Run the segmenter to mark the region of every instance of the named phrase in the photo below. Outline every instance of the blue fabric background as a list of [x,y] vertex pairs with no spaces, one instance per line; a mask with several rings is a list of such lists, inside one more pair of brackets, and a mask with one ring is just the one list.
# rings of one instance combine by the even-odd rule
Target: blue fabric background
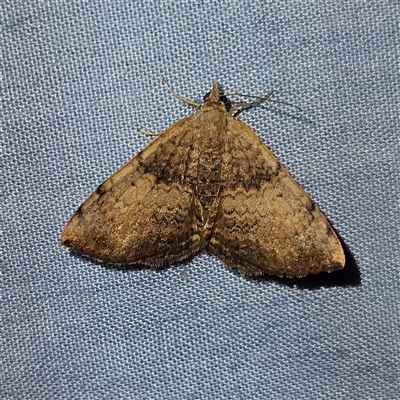
[[[398,1],[156,1],[17,1],[1,3],[2,32],[1,217],[1,399],[396,399],[400,392],[399,307],[400,273],[399,223],[400,219],[399,71]],[[216,78],[223,83],[226,91],[263,95],[274,87],[278,98],[302,106],[303,112],[271,104],[242,113],[240,118],[252,126],[328,216],[346,244],[349,262],[344,271],[299,280],[249,279],[227,269],[219,260],[207,253],[160,271],[141,268],[122,270],[73,255],[58,244],[59,233],[68,218],[94,188],[151,140],[137,132],[138,127],[159,131],[192,110],[174,98],[159,83],[160,74],[167,77],[174,90],[199,102]]]

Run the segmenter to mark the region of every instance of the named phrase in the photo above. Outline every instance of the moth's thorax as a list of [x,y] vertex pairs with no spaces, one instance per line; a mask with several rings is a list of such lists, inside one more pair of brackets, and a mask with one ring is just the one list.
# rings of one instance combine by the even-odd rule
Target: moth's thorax
[[227,113],[226,105],[225,104],[222,100],[212,101],[207,100],[203,105],[201,109],[202,112],[217,111]]

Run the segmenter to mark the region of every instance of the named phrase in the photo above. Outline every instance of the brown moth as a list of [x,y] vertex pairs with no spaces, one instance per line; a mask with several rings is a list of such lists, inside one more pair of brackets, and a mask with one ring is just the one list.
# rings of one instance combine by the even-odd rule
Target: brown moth
[[157,267],[184,259],[197,252],[206,251],[216,255],[228,266],[246,275],[272,274],[277,276],[300,277],[324,271],[330,272],[344,267],[345,257],[340,241],[325,217],[308,195],[281,165],[252,129],[234,116],[238,109],[269,100],[273,92],[254,103],[243,103],[231,108],[218,83],[214,82],[211,92],[206,95],[202,106],[171,92],[177,97],[197,107],[197,111],[171,125],[146,147],[106,180],[89,196],[72,216],[62,232],[60,242],[83,254],[108,262],[127,264],[143,264]]

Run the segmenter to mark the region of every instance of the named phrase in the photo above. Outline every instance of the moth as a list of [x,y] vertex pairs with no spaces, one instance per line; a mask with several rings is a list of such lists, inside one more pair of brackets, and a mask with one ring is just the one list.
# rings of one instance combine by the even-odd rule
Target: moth
[[217,255],[227,266],[247,275],[270,274],[289,277],[300,277],[325,271],[329,272],[345,267],[345,256],[340,241],[326,218],[309,196],[290,175],[250,127],[234,116],[244,108],[270,100],[273,92],[253,103],[244,103],[233,106],[224,94],[218,81],[213,83],[211,91],[205,95],[203,103],[198,104],[177,94],[164,82],[173,95],[196,107],[196,112],[177,121],[161,133],[141,151],[100,185],[83,203],[72,216],[61,233],[60,242],[78,252],[106,262],[126,264],[142,264],[156,267],[186,259],[194,253],[204,251]]

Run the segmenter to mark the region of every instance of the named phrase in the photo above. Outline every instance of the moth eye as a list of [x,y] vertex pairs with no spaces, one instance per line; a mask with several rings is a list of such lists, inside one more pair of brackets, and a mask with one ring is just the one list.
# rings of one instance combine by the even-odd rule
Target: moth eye
[[228,103],[226,102],[228,101],[226,96],[222,94],[222,96],[221,94],[219,98],[220,100],[221,101],[224,103]]
[[205,94],[203,100],[204,101],[206,101],[208,98],[211,92],[209,92]]

